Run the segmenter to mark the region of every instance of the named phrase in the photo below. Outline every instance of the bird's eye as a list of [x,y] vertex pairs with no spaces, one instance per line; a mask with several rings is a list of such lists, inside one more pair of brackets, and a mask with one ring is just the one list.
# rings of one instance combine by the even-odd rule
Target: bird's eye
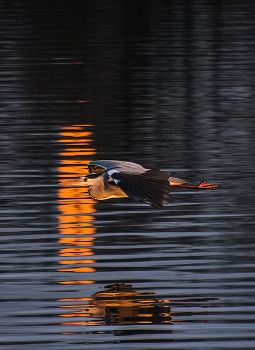
[[87,178],[85,177],[81,177],[78,179],[82,182],[87,182]]

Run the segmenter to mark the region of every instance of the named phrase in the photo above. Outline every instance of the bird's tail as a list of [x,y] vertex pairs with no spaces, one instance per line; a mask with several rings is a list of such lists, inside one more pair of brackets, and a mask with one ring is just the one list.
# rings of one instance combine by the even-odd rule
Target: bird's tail
[[169,181],[169,185],[172,186],[178,185],[186,183],[190,183],[186,180],[182,179],[173,177],[169,177],[168,179]]

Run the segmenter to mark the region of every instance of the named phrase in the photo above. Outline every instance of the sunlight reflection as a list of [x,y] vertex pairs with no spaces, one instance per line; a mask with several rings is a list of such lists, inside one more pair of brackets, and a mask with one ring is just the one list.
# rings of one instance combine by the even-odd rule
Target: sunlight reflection
[[[88,171],[85,165],[91,160],[84,158],[96,154],[95,150],[91,146],[91,142],[92,132],[88,130],[92,125],[72,125],[61,129],[59,142],[65,147],[60,154],[60,158],[59,175],[61,187],[58,194],[60,215],[58,217],[60,235],[65,235],[60,237],[59,243],[63,245],[59,252],[59,256],[63,259],[58,262],[63,266],[57,270],[61,272],[83,272],[89,273],[97,271],[92,266],[96,261],[92,259],[84,259],[84,257],[94,255],[92,248],[95,238],[95,229],[93,225],[94,218],[93,214],[95,211],[94,205],[95,201],[87,195],[87,191],[82,188],[73,186],[68,183],[67,179],[80,176]],[[95,282],[90,280],[79,280],[75,281],[60,281],[61,284],[90,284]],[[81,256],[81,260],[76,258]]]

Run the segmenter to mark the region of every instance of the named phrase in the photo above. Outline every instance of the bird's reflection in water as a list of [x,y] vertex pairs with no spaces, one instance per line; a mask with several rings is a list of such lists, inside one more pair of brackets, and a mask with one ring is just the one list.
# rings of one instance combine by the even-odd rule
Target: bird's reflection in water
[[156,324],[171,323],[170,308],[169,306],[164,305],[164,300],[158,300],[150,297],[156,293],[150,292],[138,292],[133,289],[132,285],[128,285],[123,283],[124,284],[118,284],[108,285],[105,287],[106,291],[98,292],[93,295],[93,305],[90,309],[90,313],[91,317],[103,317],[105,324],[140,324],[145,323]]
[[[69,313],[62,314],[61,316],[67,318],[72,318],[72,322],[65,322],[61,325],[84,325],[95,326],[118,325],[167,325],[182,322],[208,322],[208,315],[215,313],[215,306],[213,302],[218,298],[199,298],[175,299],[169,300],[157,298],[154,292],[145,292],[135,291],[131,284],[119,283],[106,285],[104,290],[93,294],[91,298],[73,299],[63,299],[60,301],[76,301],[76,311],[73,310]],[[144,330],[140,327],[131,329],[130,328],[117,330],[117,329],[106,331],[105,329],[99,333],[112,333],[116,335],[126,335],[146,333],[171,333],[172,331],[169,327],[163,328],[147,329],[147,326]],[[87,299],[88,305],[82,305],[78,306],[79,301]],[[85,317],[85,321],[78,320],[77,317]],[[64,305],[61,307],[74,307],[74,305]],[[96,329],[88,333],[98,333]],[[214,310],[209,310],[214,307]]]

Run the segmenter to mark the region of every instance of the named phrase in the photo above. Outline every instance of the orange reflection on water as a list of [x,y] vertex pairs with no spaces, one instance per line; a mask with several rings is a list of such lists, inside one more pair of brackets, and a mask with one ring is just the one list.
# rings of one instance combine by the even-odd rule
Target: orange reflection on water
[[[92,147],[91,149],[92,132],[87,130],[91,125],[72,125],[61,129],[59,142],[66,148],[60,153],[59,179],[61,187],[58,194],[60,215],[58,216],[59,224],[59,231],[61,235],[59,243],[63,245],[59,253],[62,258],[59,263],[66,266],[57,270],[61,272],[91,273],[97,271],[91,265],[97,261],[90,259],[77,259],[77,257],[84,257],[94,255],[92,248],[95,238],[95,229],[93,225],[94,218],[93,213],[95,212],[94,205],[95,201],[87,195],[87,190],[80,187],[73,186],[69,179],[74,177],[78,177],[88,172],[86,165],[90,160],[84,157],[90,156],[96,153]],[[65,284],[90,284],[95,282],[93,281],[84,279],[83,273],[81,280],[61,281],[58,283]],[[68,257],[76,257],[76,259],[68,259]],[[62,259],[66,257],[66,261]]]
[[84,280],[86,281],[61,281],[57,283],[64,284],[92,284],[96,282],[94,281]]
[[76,139],[72,140],[74,139],[67,139],[63,140],[59,140],[59,142],[63,142],[69,145],[71,145],[75,143],[80,143],[82,146],[82,144],[86,145],[90,145],[88,144],[93,140],[89,139],[80,139],[74,140]]
[[85,151],[81,149],[77,148],[78,149],[66,149],[66,152],[61,152],[62,156],[69,156],[71,151],[73,154],[73,156],[84,155],[92,155],[96,153],[93,150],[89,151]]
[[[61,237],[59,241],[59,243],[62,243],[76,245],[93,245],[93,243],[92,241],[96,238],[94,237]],[[84,243],[86,244],[83,244]]]
[[94,254],[91,249],[87,248],[64,248],[59,251],[59,256],[79,256],[88,255],[92,255]]
[[80,272],[93,272],[97,271],[93,268],[89,267],[79,267],[81,268],[77,268],[61,269],[56,270],[59,271],[65,271]]

